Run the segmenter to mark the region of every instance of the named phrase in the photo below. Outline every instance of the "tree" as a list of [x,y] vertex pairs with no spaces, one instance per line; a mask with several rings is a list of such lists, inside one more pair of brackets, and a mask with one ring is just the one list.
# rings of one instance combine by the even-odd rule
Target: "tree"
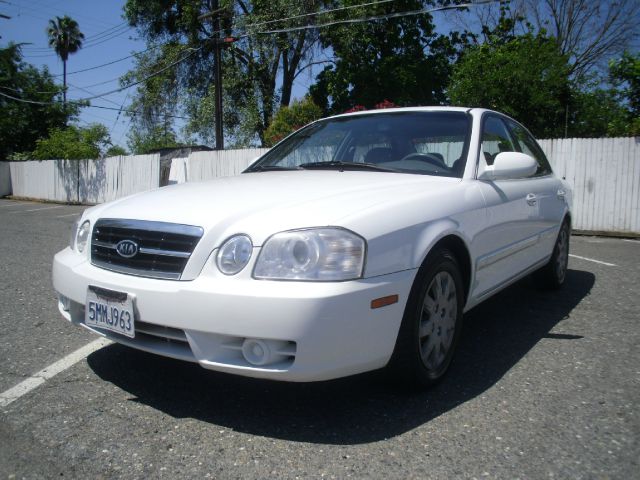
[[[46,68],[40,70],[22,61],[20,45],[10,44],[5,48],[0,48],[0,112],[0,160],[9,159],[20,153],[34,150],[37,139],[46,137],[50,129],[62,127],[77,115],[78,106],[73,104],[65,108],[60,101],[62,90],[54,81]],[[26,101],[41,103],[30,103]]]
[[63,62],[63,103],[66,104],[66,64],[69,54],[75,53],[81,48],[84,38],[84,34],[79,30],[79,26],[77,22],[66,15],[61,18],[56,16],[54,20],[49,20],[49,25],[47,29],[48,41],[50,47],[52,47]]
[[[561,54],[567,55],[572,78],[582,82],[597,72],[606,71],[606,65],[610,58],[621,55],[623,51],[636,45],[640,35],[637,25],[640,21],[640,2],[636,0],[597,1],[589,0],[504,0],[471,9],[469,13],[463,14],[462,24],[469,30],[474,31],[485,29],[493,30],[496,25],[506,17],[513,23],[514,33],[520,34],[527,33],[531,27],[534,33],[539,33],[554,39]],[[474,28],[471,18],[477,16]]]
[[70,160],[81,159],[95,159],[103,156],[111,145],[110,137],[107,129],[104,125],[98,124],[92,124],[85,128],[80,128],[72,125],[65,128],[54,128],[50,133],[48,138],[38,140],[32,155],[33,159],[39,160],[58,159]]
[[583,138],[593,138],[609,136],[624,136],[629,135],[629,123],[628,112],[620,103],[617,97],[617,93],[614,89],[597,88],[587,91],[573,90],[569,104],[567,119],[567,136]]
[[[427,14],[394,18],[387,18],[359,23],[336,26],[322,31],[321,36],[323,47],[332,49],[335,59],[332,65],[326,67],[317,77],[316,82],[310,89],[310,93],[315,102],[323,107],[327,113],[342,113],[358,104],[369,109],[386,98],[399,106],[442,104],[446,99],[445,88],[448,83],[451,70],[451,61],[456,58],[460,48],[466,41],[466,35],[454,32],[447,36],[436,34],[432,16]],[[361,11],[353,10],[339,13],[338,18],[383,15],[424,9],[434,5],[433,1],[417,0],[399,0]],[[356,1],[348,0],[340,3],[347,5],[357,5]]]
[[[594,72],[605,55],[635,36],[626,29],[627,19],[621,19],[618,11],[611,11],[611,5],[598,6],[599,2],[584,2],[576,0],[544,0],[538,3],[520,0],[502,2],[498,11],[493,5],[482,10],[482,43],[475,45],[457,67],[450,90],[452,101],[501,109],[519,118],[540,136],[556,136],[593,137],[627,135],[640,130],[638,114],[628,109],[633,83],[618,77],[617,63],[611,63],[611,89],[605,85],[606,76]],[[603,15],[611,25],[606,29],[599,25],[592,25],[585,15],[585,11],[597,18]],[[633,12],[634,5],[624,1],[619,4],[621,11]],[[620,66],[634,64],[628,54],[619,61]],[[589,46],[593,39],[589,35],[599,36],[604,44]],[[552,30],[559,38],[549,35],[545,26],[550,22],[555,24]],[[546,5],[546,17],[538,10]],[[537,43],[523,40],[537,38]],[[589,31],[578,30],[577,24]],[[602,49],[608,41],[610,47]],[[612,35],[619,40],[613,42]]]
[[633,55],[629,52],[625,52],[620,59],[610,61],[610,79],[615,86],[619,87],[622,100],[627,103],[631,114],[637,117],[640,116],[640,54]]
[[109,147],[105,154],[106,157],[119,156],[123,156],[128,155],[128,153],[126,149],[118,145],[114,145],[110,147]]
[[314,103],[310,97],[306,97],[300,101],[294,101],[289,107],[285,106],[280,108],[264,134],[266,146],[272,146],[287,136],[309,123],[322,117],[323,112],[321,108]]
[[525,124],[539,138],[547,138],[563,136],[565,126],[568,101],[571,93],[571,87],[568,76],[570,69],[567,57],[559,52],[555,41],[546,37],[529,33],[503,43],[499,42],[495,44],[487,43],[470,48],[455,66],[449,88],[451,103],[461,105],[490,108],[504,112]]
[[609,77],[615,89],[615,95],[618,100],[625,108],[627,120],[626,127],[623,131],[627,135],[640,135],[640,54],[633,55],[625,51],[621,58],[611,61],[609,65],[610,69]]
[[[304,0],[300,2],[290,2],[286,0],[222,0],[218,10],[213,7],[218,3],[207,0],[188,2],[177,0],[128,0],[125,7],[125,15],[131,25],[136,27],[152,48],[145,56],[139,57],[137,66],[129,78],[140,80],[163,69],[163,73],[141,84],[136,97],[145,108],[144,115],[136,116],[136,122],[149,128],[162,123],[168,114],[181,114],[187,116],[186,134],[198,136],[207,142],[213,138],[214,104],[213,97],[214,43],[220,32],[214,32],[212,15],[219,15],[222,31],[220,35],[229,39],[223,54],[224,118],[226,134],[237,143],[251,143],[260,142],[277,105],[289,105],[294,79],[311,62],[317,35],[309,30],[265,34],[261,32],[309,22],[312,18],[282,20],[292,17],[318,11],[321,0]],[[235,32],[247,33],[235,38]]]
[[161,148],[167,148],[180,146],[175,134],[172,129],[165,129],[161,126],[155,126],[145,130],[135,129],[131,131],[128,137],[127,145],[133,154],[146,154],[154,150]]

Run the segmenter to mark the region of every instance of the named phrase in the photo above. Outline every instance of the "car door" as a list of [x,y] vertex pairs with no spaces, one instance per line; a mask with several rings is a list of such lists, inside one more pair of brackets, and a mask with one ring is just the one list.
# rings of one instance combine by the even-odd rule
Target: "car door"
[[[474,297],[479,299],[488,295],[505,283],[514,278],[540,260],[536,250],[541,229],[538,178],[514,178],[487,180],[479,180],[478,184],[486,203],[486,226],[477,238],[478,252],[474,289]],[[518,145],[503,117],[490,113],[483,115],[478,164],[478,177],[486,167],[492,164],[498,153],[508,151],[518,151]]]
[[566,203],[564,187],[560,179],[554,175],[550,165],[544,153],[534,138],[524,127],[512,120],[506,119],[507,124],[514,138],[518,150],[533,157],[538,162],[538,168],[534,176],[531,188],[538,206],[537,230],[539,230],[540,238],[533,252],[534,258],[546,257],[552,253],[558,231],[566,209]]

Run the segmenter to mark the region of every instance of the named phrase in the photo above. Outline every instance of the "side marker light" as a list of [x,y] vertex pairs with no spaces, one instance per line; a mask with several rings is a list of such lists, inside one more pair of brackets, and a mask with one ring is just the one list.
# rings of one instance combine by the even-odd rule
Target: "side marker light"
[[399,301],[399,297],[396,293],[395,295],[393,295],[382,297],[371,301],[371,309],[375,309],[380,308],[397,303]]

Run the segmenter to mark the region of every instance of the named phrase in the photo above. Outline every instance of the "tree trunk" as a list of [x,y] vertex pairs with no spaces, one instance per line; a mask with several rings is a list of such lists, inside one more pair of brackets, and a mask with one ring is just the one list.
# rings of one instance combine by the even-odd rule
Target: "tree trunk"
[[66,68],[66,60],[63,60],[63,105],[65,109],[65,113],[66,111],[66,102],[67,100],[66,95],[67,91],[66,80],[66,73],[67,75]]

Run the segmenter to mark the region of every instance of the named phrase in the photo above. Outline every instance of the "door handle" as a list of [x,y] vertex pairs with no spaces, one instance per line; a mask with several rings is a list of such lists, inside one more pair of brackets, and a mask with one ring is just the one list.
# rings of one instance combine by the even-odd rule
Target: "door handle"
[[565,198],[566,193],[565,190],[561,189],[560,188],[557,192],[557,196],[559,200],[564,200]]
[[531,206],[535,206],[537,203],[537,198],[535,194],[531,193],[526,196],[526,202]]

